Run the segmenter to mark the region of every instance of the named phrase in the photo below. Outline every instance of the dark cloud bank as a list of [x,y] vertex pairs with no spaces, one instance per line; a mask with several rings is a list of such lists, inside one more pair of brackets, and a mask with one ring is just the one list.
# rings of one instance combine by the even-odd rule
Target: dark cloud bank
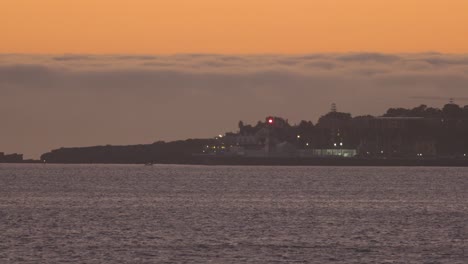
[[165,56],[137,55],[56,55],[0,55],[0,151],[10,152],[15,151],[26,153],[30,157],[37,157],[43,152],[63,146],[80,146],[102,144],[130,144],[195,137],[209,137],[224,131],[235,130],[238,120],[253,122],[271,114],[286,117],[293,123],[302,119],[315,120],[322,114],[328,111],[332,102],[337,103],[339,110],[349,112],[354,115],[367,114],[380,115],[389,107],[397,106],[408,107],[424,103],[434,106],[442,106],[445,102],[433,98],[468,97],[468,55],[450,55],[434,53],[408,54],[351,53],[346,54],[270,55],[249,55],[241,56],[196,54]]

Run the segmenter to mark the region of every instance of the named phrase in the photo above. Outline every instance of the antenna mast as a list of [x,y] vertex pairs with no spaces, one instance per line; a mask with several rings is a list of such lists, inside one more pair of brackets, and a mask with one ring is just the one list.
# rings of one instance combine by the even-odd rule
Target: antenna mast
[[336,103],[332,103],[331,106],[331,112],[337,112],[337,108]]

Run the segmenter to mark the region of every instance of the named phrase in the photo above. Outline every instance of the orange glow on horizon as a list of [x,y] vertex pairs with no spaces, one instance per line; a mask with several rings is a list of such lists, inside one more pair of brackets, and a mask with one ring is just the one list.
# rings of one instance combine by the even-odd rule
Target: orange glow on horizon
[[464,0],[352,0],[168,0],[82,0],[76,1],[54,0],[4,0],[0,5],[0,53],[143,53],[154,54],[189,53],[303,53],[365,51],[388,52],[415,52],[436,51],[450,53],[468,53],[468,1]]

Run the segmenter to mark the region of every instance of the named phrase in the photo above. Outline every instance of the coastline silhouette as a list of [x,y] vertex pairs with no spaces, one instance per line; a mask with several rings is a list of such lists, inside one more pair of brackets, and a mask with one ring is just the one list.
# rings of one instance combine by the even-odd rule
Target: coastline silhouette
[[[316,124],[303,120],[299,124],[291,125],[288,120],[280,117],[268,117],[254,125],[246,124],[241,120],[238,125],[239,130],[207,139],[192,139],[169,142],[158,141],[152,144],[123,146],[99,146],[55,149],[41,156],[41,161],[49,163],[135,163],[148,164],[152,163],[209,164],[289,164],[372,165],[405,165],[451,165],[450,160],[462,160],[453,164],[462,165],[466,164],[468,149],[468,106],[461,107],[451,101],[441,109],[421,105],[412,109],[398,108],[389,108],[384,115],[377,117],[369,115],[352,117],[350,113],[338,112],[336,105],[332,105],[331,111],[320,117]],[[258,158],[264,158],[260,163]]]

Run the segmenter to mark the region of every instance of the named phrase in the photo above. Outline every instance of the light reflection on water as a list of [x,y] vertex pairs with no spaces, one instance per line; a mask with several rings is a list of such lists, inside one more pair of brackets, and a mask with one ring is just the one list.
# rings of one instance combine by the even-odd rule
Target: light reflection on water
[[200,263],[260,263],[283,262],[333,263],[468,263],[468,168],[298,167],[240,167],[101,165],[8,165],[2,164],[0,170],[0,263],[172,263],[177,262]]

